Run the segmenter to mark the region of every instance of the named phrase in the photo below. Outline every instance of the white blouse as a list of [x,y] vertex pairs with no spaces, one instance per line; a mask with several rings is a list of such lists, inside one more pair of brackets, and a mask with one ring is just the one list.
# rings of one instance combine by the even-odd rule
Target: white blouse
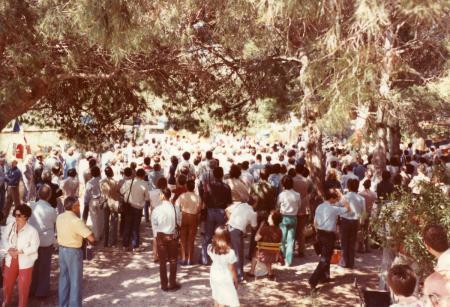
[[5,254],[5,262],[6,266],[10,267],[12,258],[7,251],[11,248],[15,248],[21,252],[18,257],[19,263],[19,269],[25,269],[33,267],[34,263],[38,256],[38,249],[40,244],[39,235],[36,229],[28,223],[17,233],[16,222],[7,225],[5,230],[2,234],[1,245],[0,251]]

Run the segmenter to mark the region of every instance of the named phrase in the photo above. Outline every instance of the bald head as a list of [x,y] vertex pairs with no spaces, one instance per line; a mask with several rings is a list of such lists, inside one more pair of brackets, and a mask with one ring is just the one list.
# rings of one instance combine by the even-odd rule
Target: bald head
[[46,200],[44,201],[49,201],[51,197],[52,191],[49,185],[45,184],[41,186],[38,192],[39,199]]

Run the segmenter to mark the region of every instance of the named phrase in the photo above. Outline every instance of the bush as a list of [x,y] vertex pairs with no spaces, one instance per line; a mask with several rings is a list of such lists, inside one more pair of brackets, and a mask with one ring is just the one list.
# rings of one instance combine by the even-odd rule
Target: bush
[[385,247],[389,246],[393,247],[398,251],[414,259],[419,264],[421,278],[425,277],[433,271],[435,259],[427,250],[422,240],[421,232],[424,227],[429,224],[439,224],[446,228],[450,238],[450,200],[448,196],[444,194],[440,188],[431,183],[424,183],[421,196],[415,196],[408,192],[400,192],[392,202],[383,205],[378,216],[373,218],[372,223],[372,239]]

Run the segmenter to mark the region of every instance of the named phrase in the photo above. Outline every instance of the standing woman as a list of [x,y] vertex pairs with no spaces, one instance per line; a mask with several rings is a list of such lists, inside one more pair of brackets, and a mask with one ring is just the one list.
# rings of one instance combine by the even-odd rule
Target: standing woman
[[15,222],[8,225],[2,239],[2,251],[6,252],[3,282],[3,290],[4,296],[3,307],[7,306],[11,302],[14,286],[18,278],[19,296],[19,307],[24,307],[27,305],[31,282],[34,263],[38,256],[38,250],[40,243],[38,232],[32,226],[28,224],[28,220],[32,212],[31,208],[25,205],[19,205],[14,211]]
[[194,243],[198,225],[199,215],[201,207],[201,200],[199,196],[194,193],[195,185],[195,180],[188,180],[186,184],[187,188],[187,192],[180,195],[176,201],[176,206],[179,206],[182,215],[181,222],[181,229],[180,233],[181,245],[181,261],[182,265],[193,265],[193,259]]

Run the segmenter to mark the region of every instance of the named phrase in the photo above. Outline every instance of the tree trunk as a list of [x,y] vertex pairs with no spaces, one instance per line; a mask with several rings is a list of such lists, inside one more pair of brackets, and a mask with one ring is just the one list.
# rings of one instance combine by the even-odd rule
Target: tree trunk
[[309,139],[307,144],[306,159],[306,164],[310,172],[310,178],[314,186],[316,187],[318,195],[322,197],[324,196],[324,191],[323,184],[325,180],[325,161],[322,149],[322,132],[315,128],[310,126]]
[[400,126],[398,122],[394,123],[396,124],[390,126],[389,129],[389,147],[390,155],[391,157],[395,156],[399,157],[401,154],[400,150],[401,134]]

